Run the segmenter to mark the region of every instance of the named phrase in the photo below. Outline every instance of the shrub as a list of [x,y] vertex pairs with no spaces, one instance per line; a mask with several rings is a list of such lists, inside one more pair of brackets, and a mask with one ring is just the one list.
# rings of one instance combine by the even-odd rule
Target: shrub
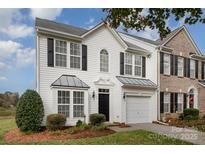
[[184,120],[184,115],[185,114],[181,113],[178,118],[180,120]]
[[104,122],[105,122],[106,119],[104,114],[101,114],[95,113],[90,115],[90,119],[91,125],[95,126],[99,126],[100,125]]
[[195,120],[199,119],[199,110],[198,109],[190,108],[189,109],[185,109],[183,112],[184,119],[187,120]]
[[47,116],[47,120],[46,125],[47,129],[52,130],[57,130],[61,128],[63,126],[65,126],[66,118],[66,116],[62,114],[52,114]]
[[16,123],[18,127],[22,131],[26,132],[27,131],[38,131],[41,129],[42,119],[43,121],[44,112],[43,103],[41,98],[37,92],[33,90],[27,90],[20,98],[17,104],[16,115]]
[[76,127],[79,127],[84,123],[80,120],[78,120],[76,123]]
[[83,122],[80,120],[79,119],[76,123],[76,127],[82,130],[85,130],[89,128],[89,124],[88,126],[85,122]]
[[108,126],[104,124],[99,124],[101,125],[92,126],[92,130],[97,131],[105,130],[108,129]]

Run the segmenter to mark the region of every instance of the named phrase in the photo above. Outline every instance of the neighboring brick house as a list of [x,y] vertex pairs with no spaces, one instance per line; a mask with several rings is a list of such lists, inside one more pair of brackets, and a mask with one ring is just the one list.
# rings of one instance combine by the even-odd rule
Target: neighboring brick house
[[205,64],[204,66],[205,57],[201,53],[192,39],[186,28],[183,26],[175,30],[162,41],[158,40],[158,42],[164,47],[160,51],[160,108],[161,118],[172,116],[170,117],[177,116],[186,108],[197,108],[200,110],[200,114],[205,114],[205,85],[203,81],[205,74]]

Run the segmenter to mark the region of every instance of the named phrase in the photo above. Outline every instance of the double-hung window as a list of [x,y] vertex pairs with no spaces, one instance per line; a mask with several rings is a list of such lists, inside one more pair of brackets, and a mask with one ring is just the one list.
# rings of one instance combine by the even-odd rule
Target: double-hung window
[[109,59],[108,52],[105,50],[101,50],[100,55],[100,72],[108,72],[109,70]]
[[55,65],[61,67],[67,67],[67,43],[66,41],[56,40],[55,43],[55,52],[56,50],[55,55]]
[[73,117],[83,117],[84,115],[84,92],[78,91],[74,91],[73,94]]
[[63,114],[67,117],[69,117],[70,109],[70,92],[68,91],[58,91],[58,113]]
[[125,53],[125,74],[128,75],[132,75],[133,74],[132,71],[133,67],[132,69],[132,54],[130,53]]
[[170,55],[168,54],[164,54],[164,74],[169,75],[170,75]]
[[183,110],[183,94],[179,93],[178,95],[177,106],[177,110],[178,112],[182,112]]
[[73,68],[80,69],[81,59],[81,55],[80,44],[76,43],[70,43],[70,68]]
[[178,66],[177,64],[178,68],[177,70],[178,70],[177,74],[179,75],[177,76],[183,76],[183,67],[184,69],[183,63],[184,59],[182,57],[178,57]]
[[135,63],[134,69],[135,67],[135,76],[142,76],[142,57],[138,55],[135,55],[135,62],[134,65]]
[[195,78],[195,60],[192,60],[191,58],[190,63],[190,76],[191,78]]
[[164,113],[169,113],[170,111],[170,93],[164,93]]

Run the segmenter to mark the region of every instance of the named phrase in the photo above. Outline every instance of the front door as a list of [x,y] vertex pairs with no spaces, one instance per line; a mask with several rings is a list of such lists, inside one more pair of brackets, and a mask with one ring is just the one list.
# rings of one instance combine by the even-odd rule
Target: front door
[[106,117],[106,121],[109,121],[109,90],[107,89],[99,89],[99,95],[98,99],[99,105],[99,113],[104,114]]

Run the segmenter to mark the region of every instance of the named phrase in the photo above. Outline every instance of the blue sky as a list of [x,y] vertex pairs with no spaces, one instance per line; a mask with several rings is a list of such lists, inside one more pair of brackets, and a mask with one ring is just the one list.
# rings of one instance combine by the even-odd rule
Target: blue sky
[[[81,27],[88,29],[91,28],[97,24],[102,21],[105,16],[101,9],[0,9],[0,20],[1,18],[0,27],[0,93],[7,91],[12,91],[21,93],[29,88],[34,90],[36,81],[35,78],[35,33],[34,22],[35,17],[45,18],[48,19],[63,23]],[[195,24],[197,25],[187,26],[187,27],[197,45],[202,52],[205,51],[205,25],[201,24]],[[144,32],[129,31],[129,33],[144,37],[151,39],[157,39],[159,34],[154,30],[146,29]],[[171,17],[167,22],[172,29],[176,28],[182,25],[182,21],[176,22]],[[121,28],[118,29],[121,30]]]

